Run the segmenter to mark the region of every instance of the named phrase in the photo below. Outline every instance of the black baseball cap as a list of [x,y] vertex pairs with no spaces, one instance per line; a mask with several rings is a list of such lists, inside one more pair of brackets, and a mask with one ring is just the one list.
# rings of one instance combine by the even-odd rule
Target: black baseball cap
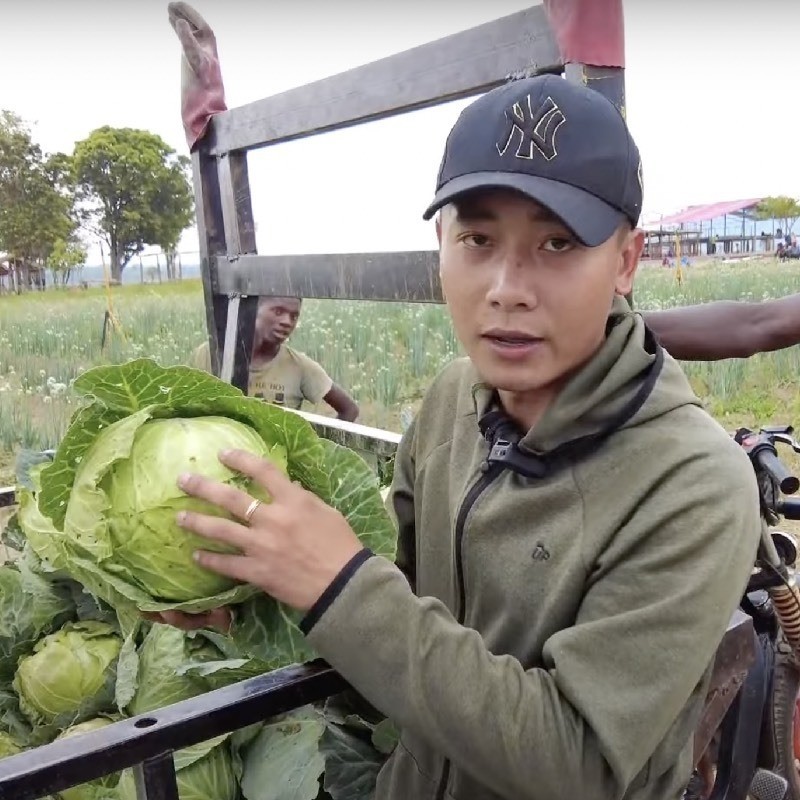
[[544,206],[562,221],[584,245],[592,247],[604,243],[626,218],[636,228],[641,213],[643,193],[640,153],[619,110],[598,91],[550,74],[511,81],[486,93],[463,110],[448,136],[437,182],[435,197],[423,216],[427,221],[446,204],[477,190],[504,188],[515,190]]

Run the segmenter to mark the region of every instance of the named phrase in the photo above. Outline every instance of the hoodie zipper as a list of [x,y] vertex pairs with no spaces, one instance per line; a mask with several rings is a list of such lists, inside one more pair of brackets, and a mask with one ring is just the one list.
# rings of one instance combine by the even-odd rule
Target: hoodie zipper
[[[469,489],[460,508],[456,520],[455,533],[456,578],[458,602],[456,618],[459,625],[463,625],[466,611],[466,592],[464,583],[463,554],[462,550],[464,529],[468,514],[481,495],[502,472],[503,468],[502,464],[489,464],[487,460],[482,466],[483,473]],[[451,767],[451,761],[446,758],[436,793],[436,800],[444,800],[450,775]]]

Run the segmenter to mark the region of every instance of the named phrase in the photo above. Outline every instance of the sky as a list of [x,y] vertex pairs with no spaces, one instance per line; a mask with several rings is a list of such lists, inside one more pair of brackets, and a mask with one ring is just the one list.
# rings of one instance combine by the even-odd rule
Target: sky
[[[625,0],[627,119],[643,157],[645,181],[644,217],[667,214],[691,204],[781,194],[800,196],[798,93],[800,86],[800,3],[795,0]],[[75,142],[102,125],[138,127],[157,133],[180,153],[188,153],[180,118],[180,45],[167,19],[167,0],[0,0],[3,70],[0,79],[0,109],[12,110],[33,125],[34,136],[47,152],[70,152]],[[432,194],[446,136],[466,100],[258,151],[249,155],[250,180],[260,253],[312,253],[435,248],[434,229],[420,217]],[[228,107],[235,107],[447,35],[535,4],[535,0],[243,0],[195,0],[194,5],[216,32]],[[183,235],[182,251],[197,251],[196,228]],[[99,251],[90,240],[90,262]]]

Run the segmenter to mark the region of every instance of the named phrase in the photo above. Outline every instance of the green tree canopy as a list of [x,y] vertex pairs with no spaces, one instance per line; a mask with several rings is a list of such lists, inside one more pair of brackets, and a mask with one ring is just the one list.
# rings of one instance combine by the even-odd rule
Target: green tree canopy
[[757,215],[761,220],[772,219],[781,222],[781,227],[784,233],[790,233],[798,217],[800,217],[800,204],[797,199],[786,196],[775,196],[763,199],[757,208]]
[[70,159],[64,154],[45,155],[38,144],[33,141],[30,129],[21,118],[9,111],[2,111],[0,115],[0,250],[6,251],[12,260],[26,267],[43,266],[58,241],[67,242],[73,240],[78,224],[74,209],[75,201]]
[[188,176],[189,159],[178,155],[159,136],[144,130],[105,126],[92,132],[86,139],[76,144],[73,159],[74,175],[78,186],[84,216],[107,243],[110,254],[112,279],[120,280],[122,272],[133,256],[139,253],[148,245],[157,245],[168,251],[174,250],[182,233],[191,223],[194,209],[192,188]]

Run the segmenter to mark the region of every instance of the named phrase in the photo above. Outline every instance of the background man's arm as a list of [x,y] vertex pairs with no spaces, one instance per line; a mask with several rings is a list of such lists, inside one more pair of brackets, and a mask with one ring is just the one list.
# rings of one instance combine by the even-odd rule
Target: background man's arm
[[351,395],[341,387],[334,383],[323,399],[337,414],[338,419],[350,422],[355,421],[359,413],[359,407]]
[[641,312],[646,323],[654,332],[668,352],[675,358],[681,360],[718,360],[730,358],[747,358],[757,353],[768,352],[800,344],[800,293],[778,299],[752,303],[748,302],[721,301],[654,312]]
[[338,419],[350,422],[354,422],[359,413],[359,408],[352,396],[340,386],[334,382],[321,365],[305,354],[295,351],[298,360],[302,371],[301,391],[305,399],[314,404],[324,401],[336,412]]

